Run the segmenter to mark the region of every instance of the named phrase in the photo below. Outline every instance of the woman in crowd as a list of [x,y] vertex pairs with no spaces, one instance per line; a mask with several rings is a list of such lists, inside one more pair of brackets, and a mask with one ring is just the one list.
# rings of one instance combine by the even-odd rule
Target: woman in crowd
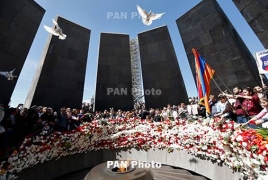
[[[260,103],[258,95],[255,92],[255,95],[250,87],[246,87],[248,88],[244,88],[242,92],[242,95],[236,95],[233,97],[238,98],[242,98],[242,104],[241,102],[242,109],[240,109],[244,112],[244,116],[237,116],[238,123],[244,123],[248,122],[248,118],[251,118],[252,116],[256,116],[257,114],[261,112],[262,108],[260,105]],[[249,127],[254,128],[256,128],[257,127],[251,124],[250,123]]]
[[264,126],[267,127],[267,125],[263,125],[263,123],[268,122],[268,99],[266,98],[261,98],[260,101],[261,107],[262,105],[263,110],[255,116],[249,120],[249,122],[245,124],[253,124],[258,125],[262,124],[263,128]]
[[78,109],[73,109],[72,112],[72,122],[75,126],[76,128],[79,127],[81,122],[80,123],[80,119],[81,117],[77,114],[79,113]]
[[257,94],[254,94],[252,90],[249,88],[244,88],[243,91],[243,95],[237,95],[237,97],[245,98],[244,99],[242,103],[242,106],[246,112],[248,116],[254,116],[258,114],[262,109],[262,107],[260,105],[260,100]]
[[161,113],[162,118],[165,119],[167,118],[167,108],[165,107],[163,107],[163,109]]
[[259,86],[255,86],[253,89],[254,94],[255,94],[260,98],[267,98],[266,91],[262,90],[264,89]]

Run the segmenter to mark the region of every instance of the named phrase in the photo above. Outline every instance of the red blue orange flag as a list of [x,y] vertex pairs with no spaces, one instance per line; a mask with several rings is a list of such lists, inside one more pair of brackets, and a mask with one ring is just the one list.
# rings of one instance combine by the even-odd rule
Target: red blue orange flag
[[198,93],[199,99],[203,99],[207,113],[211,114],[210,110],[210,106],[208,102],[209,97],[210,93],[210,82],[215,72],[205,61],[193,47],[192,51],[195,57],[196,75],[196,80]]

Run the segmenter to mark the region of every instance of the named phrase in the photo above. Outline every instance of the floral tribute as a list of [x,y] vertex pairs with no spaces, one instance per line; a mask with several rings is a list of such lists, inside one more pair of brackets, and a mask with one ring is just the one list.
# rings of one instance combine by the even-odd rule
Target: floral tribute
[[0,180],[15,179],[19,172],[24,169],[46,161],[56,160],[64,156],[88,152],[93,150],[108,149],[136,148],[144,150],[153,149],[157,148],[171,152],[175,150],[186,150],[191,154],[198,157],[209,159],[220,164],[225,164],[235,171],[239,171],[246,177],[250,179],[268,179],[268,153],[267,130],[263,129],[258,130],[235,128],[238,125],[232,121],[228,123],[219,124],[218,119],[198,119],[193,121],[185,120],[181,120],[171,121],[168,119],[163,122],[152,123],[145,120],[134,118],[129,119],[121,118],[122,119],[95,120],[90,123],[85,123],[76,130],[65,132],[55,132],[46,136],[35,136],[31,135],[26,138],[20,148],[11,152],[6,160],[1,162],[0,167]]

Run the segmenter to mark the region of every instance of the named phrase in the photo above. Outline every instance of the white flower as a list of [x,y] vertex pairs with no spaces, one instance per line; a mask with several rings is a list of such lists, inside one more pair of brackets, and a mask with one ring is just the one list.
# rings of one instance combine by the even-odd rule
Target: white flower
[[240,135],[239,134],[236,138],[236,141],[242,141],[243,139],[244,138]]
[[242,145],[244,148],[247,147],[248,144],[246,142],[242,142]]

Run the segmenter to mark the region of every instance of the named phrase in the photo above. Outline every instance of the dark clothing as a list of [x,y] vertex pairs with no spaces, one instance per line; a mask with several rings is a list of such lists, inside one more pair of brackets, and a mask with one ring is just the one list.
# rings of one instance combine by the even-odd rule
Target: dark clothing
[[33,127],[33,131],[34,135],[39,135],[42,131],[43,127],[41,123],[36,123]]
[[141,119],[146,119],[146,116],[150,115],[150,113],[148,111],[144,110],[143,110],[141,114]]
[[33,133],[33,127],[35,124],[39,116],[37,112],[35,110],[31,109],[29,109],[27,115],[26,120],[27,118],[27,134]]
[[206,109],[204,105],[199,104],[200,109],[199,107],[198,111],[198,115],[204,117],[206,117]]
[[162,121],[162,117],[158,114],[154,116],[154,121],[157,122],[161,122]]
[[68,130],[67,129],[68,123],[67,116],[61,113],[60,113],[58,117],[58,125],[57,129],[60,131]]
[[42,121],[45,121],[51,123],[49,122],[54,123],[55,123],[55,116],[53,114],[49,114],[45,113],[41,115]]
[[49,122],[48,123],[49,125],[51,130],[53,131],[54,130],[56,125],[55,116],[53,114],[49,114],[45,113],[41,115],[42,122],[43,121]]
[[25,116],[17,115],[15,119],[15,128],[16,138],[17,136],[16,140],[19,140],[17,141],[22,142],[24,140],[26,133],[26,126],[27,128],[26,124],[27,120]]
[[210,108],[211,114],[209,115],[214,116],[214,114],[218,113],[217,112],[217,108],[216,107],[217,101],[211,101],[209,105],[210,105]]
[[102,114],[102,118],[105,118],[103,119],[108,118],[110,117],[110,114],[108,113],[104,113],[106,114]]

